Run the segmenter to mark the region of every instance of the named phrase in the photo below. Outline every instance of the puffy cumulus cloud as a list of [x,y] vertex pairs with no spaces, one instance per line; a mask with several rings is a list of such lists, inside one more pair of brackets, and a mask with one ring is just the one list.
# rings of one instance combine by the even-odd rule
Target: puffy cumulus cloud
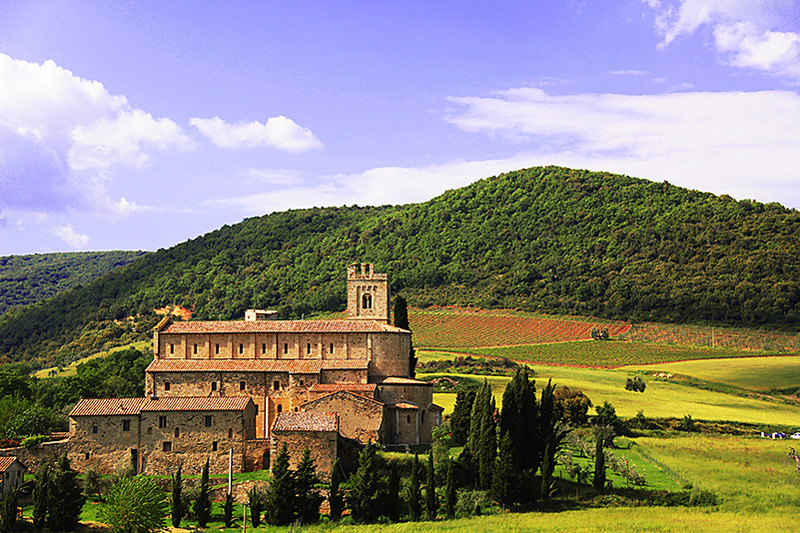
[[705,25],[712,29],[714,43],[718,52],[724,54],[731,65],[742,68],[752,68],[778,75],[800,79],[800,33],[791,31],[780,31],[780,27],[797,21],[797,7],[783,0],[680,0],[674,1],[642,0],[656,11],[656,29],[664,37],[660,47],[665,47],[681,35],[693,33]]
[[73,228],[71,224],[65,224],[67,225],[54,227],[50,230],[52,234],[59,238],[69,246],[76,249],[82,249],[87,247],[89,243],[89,237],[86,235],[77,233]]
[[140,166],[148,161],[148,151],[172,147],[185,148],[189,146],[189,139],[174,122],[168,119],[156,119],[143,111],[131,107],[124,96],[110,94],[100,82],[83,79],[50,61],[40,64],[17,60],[0,53],[0,188],[0,210],[52,212],[72,208],[84,210],[101,210],[112,201],[104,197],[103,182],[111,177],[108,169],[118,164]]
[[552,96],[539,89],[528,88],[510,90],[488,97],[452,98],[457,107],[447,119],[464,131],[481,133],[535,146],[517,157],[528,161],[613,171],[659,180],[665,179],[683,186],[767,201],[779,201],[793,207],[800,207],[800,193],[797,189],[797,171],[800,161],[800,95],[787,91],[771,91],[748,93],[679,93],[638,96],[614,94],[587,94]]
[[255,121],[247,123],[230,124],[217,117],[209,119],[193,118],[189,122],[215,145],[225,148],[237,148],[270,147],[297,153],[322,148],[323,144],[316,138],[310,130],[300,126],[290,119],[283,116],[269,118],[265,124]]

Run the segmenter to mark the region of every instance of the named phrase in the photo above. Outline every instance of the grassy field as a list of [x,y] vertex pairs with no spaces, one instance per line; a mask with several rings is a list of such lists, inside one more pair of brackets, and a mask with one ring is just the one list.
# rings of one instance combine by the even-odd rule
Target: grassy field
[[635,371],[672,373],[685,375],[758,391],[767,392],[774,389],[781,389],[795,387],[800,387],[800,356],[743,358],[708,361],[697,360],[632,366],[628,369]]
[[73,362],[66,366],[60,371],[56,368],[51,368],[43,369],[33,374],[38,378],[43,378],[54,377],[50,375],[50,371],[56,371],[55,377],[63,377],[74,375],[76,374],[78,365],[93,359],[105,357],[110,353],[126,349],[133,347],[141,351],[147,348],[151,343],[151,341],[141,341],[133,343],[127,344],[123,346],[112,348],[111,350],[99,352]]

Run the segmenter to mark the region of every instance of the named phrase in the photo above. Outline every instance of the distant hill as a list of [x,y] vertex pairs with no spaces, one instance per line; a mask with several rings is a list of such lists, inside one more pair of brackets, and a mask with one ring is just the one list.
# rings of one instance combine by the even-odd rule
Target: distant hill
[[[361,260],[375,263],[378,271],[390,273],[394,293],[402,291],[414,307],[451,304],[489,308],[514,308],[636,321],[685,322],[777,327],[797,332],[800,324],[800,212],[775,204],[741,201],[631,177],[553,167],[525,169],[489,178],[422,203],[399,206],[324,208],[288,211],[245,220],[169,249],[152,253],[83,287],[58,295],[52,300],[0,316],[0,356],[44,362],[74,357],[114,334],[112,320],[137,315],[146,321],[152,309],[176,304],[193,309],[196,319],[230,319],[242,317],[246,308],[275,308],[286,318],[345,308],[345,264]],[[128,330],[145,327],[126,322]]]
[[0,257],[0,316],[13,306],[23,306],[41,301],[72,288],[87,284],[116,268],[128,264],[142,256],[145,252],[116,251],[99,252],[54,253]]

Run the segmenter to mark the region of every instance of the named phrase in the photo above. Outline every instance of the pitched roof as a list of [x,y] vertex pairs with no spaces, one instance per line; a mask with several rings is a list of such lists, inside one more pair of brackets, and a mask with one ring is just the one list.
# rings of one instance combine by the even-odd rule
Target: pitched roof
[[245,409],[248,403],[252,401],[249,396],[229,396],[227,397],[161,397],[154,400],[148,400],[141,406],[141,412],[180,411],[241,411]]
[[409,402],[398,402],[398,403],[390,405],[389,406],[389,407],[398,409],[415,410],[419,409],[419,408],[416,404]]
[[340,359],[314,360],[286,359],[154,359],[146,368],[145,372],[218,372],[222,371],[251,372],[287,373],[300,374],[316,374],[323,370],[359,370],[368,368],[368,361],[363,359],[344,360]]
[[313,384],[310,389],[310,392],[329,393],[340,391],[348,391],[364,393],[365,392],[375,392],[377,388],[377,385],[373,383],[354,383],[339,383],[317,384]]
[[387,332],[408,333],[408,331],[374,320],[297,320],[290,321],[266,320],[264,321],[174,321],[160,330],[161,333],[170,334],[242,333],[366,333]]
[[18,462],[22,465],[24,469],[27,469],[26,465],[15,456],[10,456],[6,457],[0,457],[0,471],[4,471],[8,469],[14,462]]
[[272,427],[272,431],[307,431],[330,432],[337,432],[339,423],[338,414],[334,412],[283,412],[278,414]]
[[333,396],[338,396],[362,402],[369,402],[383,406],[383,402],[359,393],[348,390],[337,390],[339,391],[332,392],[303,404],[299,408],[304,409],[308,406],[319,403],[326,399],[328,399]]
[[69,413],[68,417],[81,416],[95,416],[102,415],[106,416],[121,415],[138,415],[142,405],[146,401],[146,398],[103,398],[101,399],[82,399]]
[[390,384],[415,385],[432,386],[432,383],[425,381],[418,380],[410,378],[398,377],[388,377],[377,383],[381,385]]

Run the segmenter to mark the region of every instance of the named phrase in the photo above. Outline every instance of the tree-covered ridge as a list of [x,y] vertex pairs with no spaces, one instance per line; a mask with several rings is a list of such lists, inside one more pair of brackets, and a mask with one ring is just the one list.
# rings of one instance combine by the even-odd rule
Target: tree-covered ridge
[[277,308],[285,318],[329,310],[342,310],[345,305],[345,264],[359,260],[374,262],[378,271],[390,273],[393,293],[404,292],[410,305],[449,304],[518,308],[638,321],[700,322],[783,327],[796,331],[800,323],[800,213],[775,204],[760,204],[612,174],[551,167],[521,170],[483,180],[423,203],[400,206],[321,208],[288,211],[249,219],[166,250],[159,250],[84,287],[0,318],[0,356],[51,359],[60,347],[74,339],[89,322],[140,315],[173,303],[193,308],[197,319],[232,319],[242,317],[246,308]]
[[114,269],[127,264],[142,256],[145,252],[117,251],[107,252],[85,252],[41,254],[0,257],[0,315],[13,306],[23,306],[44,300],[72,288],[87,284]]

